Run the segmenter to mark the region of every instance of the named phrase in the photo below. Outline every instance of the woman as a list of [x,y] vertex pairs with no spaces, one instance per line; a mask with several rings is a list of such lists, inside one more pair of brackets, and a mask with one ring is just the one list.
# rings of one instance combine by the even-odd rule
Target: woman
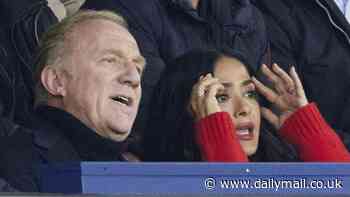
[[[297,155],[301,161],[350,161],[350,156],[342,143],[335,133],[322,118],[315,104],[308,104],[302,85],[293,67],[288,75],[274,63],[271,70],[264,64],[262,71],[273,85],[274,90],[270,89],[254,78],[251,78],[247,68],[244,63],[245,59],[239,54],[224,55],[214,51],[194,51],[179,58],[164,73],[158,85],[152,101],[153,105],[145,138],[145,160],[182,161],[229,161],[236,162],[259,161],[296,161],[295,152],[285,142],[293,145],[297,151]],[[257,91],[261,94],[279,110],[278,115],[266,108],[259,105]],[[262,126],[261,115],[278,130],[277,134],[284,140],[280,140]]]

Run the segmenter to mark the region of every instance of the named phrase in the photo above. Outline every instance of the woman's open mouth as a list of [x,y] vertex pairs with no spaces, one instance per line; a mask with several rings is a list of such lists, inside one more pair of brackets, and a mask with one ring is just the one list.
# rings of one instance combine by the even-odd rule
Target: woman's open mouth
[[236,129],[236,134],[239,140],[243,140],[246,141],[254,139],[254,124],[251,122],[244,122],[246,123],[241,123],[237,124]]

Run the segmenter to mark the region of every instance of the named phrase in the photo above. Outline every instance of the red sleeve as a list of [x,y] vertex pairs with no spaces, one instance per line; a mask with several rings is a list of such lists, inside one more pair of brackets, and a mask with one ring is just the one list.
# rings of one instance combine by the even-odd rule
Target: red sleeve
[[298,110],[289,118],[286,121],[281,128],[280,135],[290,143],[296,146],[298,152],[300,157],[303,161],[314,162],[350,162],[350,155],[342,142],[335,132],[327,123],[323,118],[317,107],[313,102],[303,107]]
[[199,146],[203,160],[211,162],[248,162],[248,159],[241,146],[235,134],[235,128],[233,122],[231,118],[227,112],[217,112],[206,117],[200,120],[195,124],[196,132],[196,141]]

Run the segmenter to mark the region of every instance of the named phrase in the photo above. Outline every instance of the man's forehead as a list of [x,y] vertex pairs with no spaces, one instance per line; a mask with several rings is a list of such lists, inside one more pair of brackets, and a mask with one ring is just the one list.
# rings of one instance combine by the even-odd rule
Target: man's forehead
[[133,52],[136,50],[138,54],[138,46],[135,40],[131,34],[130,34],[126,28],[111,21],[99,19],[95,20],[87,21],[81,24],[74,30],[70,36],[72,40],[70,41],[74,48],[82,49],[83,48],[87,49],[87,47],[98,49],[98,48],[105,49],[116,49],[123,50],[127,53]]
[[79,23],[73,26],[66,35],[66,38],[70,39],[74,39],[79,38],[89,40],[95,40],[103,35],[103,37],[107,37],[118,38],[123,37],[123,39],[130,40],[128,41],[133,42],[134,40],[132,36],[125,27],[120,24],[118,24],[115,22],[105,19],[91,19]]

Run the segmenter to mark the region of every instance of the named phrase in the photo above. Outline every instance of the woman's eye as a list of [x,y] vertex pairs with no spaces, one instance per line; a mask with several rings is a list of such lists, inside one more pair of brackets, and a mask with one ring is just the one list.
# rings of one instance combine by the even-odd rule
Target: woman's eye
[[251,90],[253,91],[248,91],[243,95],[246,97],[254,99],[257,99],[258,94],[257,93],[255,90]]
[[218,102],[218,103],[222,103],[226,102],[229,98],[229,96],[227,95],[217,95],[216,98]]

